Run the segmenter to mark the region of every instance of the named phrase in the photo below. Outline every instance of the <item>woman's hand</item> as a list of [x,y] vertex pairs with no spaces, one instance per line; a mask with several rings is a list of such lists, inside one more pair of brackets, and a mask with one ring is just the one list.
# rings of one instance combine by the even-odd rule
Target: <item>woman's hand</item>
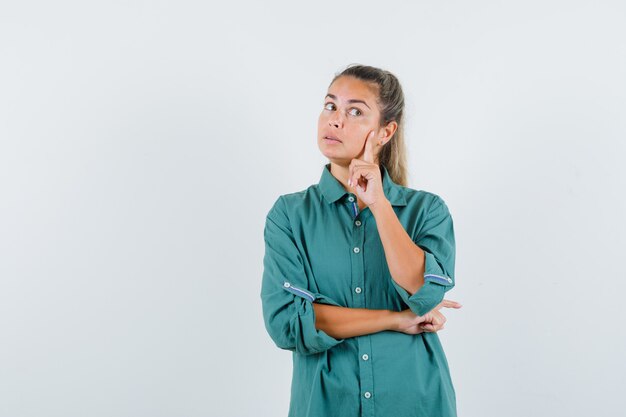
[[461,304],[455,301],[449,300],[444,300],[429,312],[423,316],[424,320],[420,325],[423,331],[430,332],[435,332],[444,328],[444,325],[447,319],[439,310],[443,307],[452,308],[461,308]]
[[394,321],[394,325],[391,330],[413,335],[421,333],[424,331],[420,325],[424,320],[422,316],[418,316],[409,309],[404,310],[399,312],[395,312]]
[[372,208],[373,205],[386,200],[382,185],[382,179],[379,165],[375,163],[374,156],[380,144],[376,143],[375,135],[375,131],[371,131],[366,138],[362,155],[362,159],[357,158],[353,158],[349,166],[348,185],[354,189],[359,199]]
[[450,308],[462,308],[461,304],[455,301],[443,299],[443,301],[429,312],[422,316],[418,316],[409,309],[407,309],[397,313],[393,330],[409,334],[418,334],[424,332],[436,332],[444,328],[444,325],[447,319],[445,317],[439,310],[443,307]]

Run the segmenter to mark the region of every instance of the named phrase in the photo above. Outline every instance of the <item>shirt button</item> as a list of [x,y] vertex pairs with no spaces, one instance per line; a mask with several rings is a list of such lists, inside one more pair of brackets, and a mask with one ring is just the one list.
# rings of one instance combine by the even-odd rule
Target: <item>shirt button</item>
[[356,247],[353,249],[354,253],[359,253],[360,251],[361,250],[357,247]]
[[356,220],[355,223],[356,226],[360,226],[361,225],[361,221],[360,220]]
[[363,354],[362,357],[363,360],[367,361],[369,358],[370,357],[366,354]]
[[349,196],[348,200],[351,202],[355,201],[354,200],[354,197],[350,196]]
[[288,287],[290,287],[290,283],[286,282],[284,283],[284,287],[290,288]]
[[363,291],[362,290],[360,287],[356,287],[355,290],[356,293],[359,294]]
[[364,397],[369,399],[371,397],[371,393],[369,392],[365,392],[364,395]]

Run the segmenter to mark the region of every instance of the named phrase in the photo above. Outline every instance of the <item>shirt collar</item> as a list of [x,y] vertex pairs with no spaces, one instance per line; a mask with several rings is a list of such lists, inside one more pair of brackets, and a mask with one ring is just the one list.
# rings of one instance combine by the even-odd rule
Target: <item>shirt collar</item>
[[[347,192],[338,180],[334,177],[330,171],[330,163],[324,165],[322,174],[318,186],[328,203],[333,203],[342,198]],[[407,203],[401,186],[393,182],[385,166],[381,164],[381,173],[384,193],[391,205],[396,206],[405,206]]]

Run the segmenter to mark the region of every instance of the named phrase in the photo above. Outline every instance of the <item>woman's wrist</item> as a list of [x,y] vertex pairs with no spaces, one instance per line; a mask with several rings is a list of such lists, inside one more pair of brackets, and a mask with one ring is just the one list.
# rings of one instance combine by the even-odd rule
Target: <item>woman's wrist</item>
[[391,203],[386,198],[376,203],[372,204],[369,205],[370,210],[375,218],[382,212],[389,209],[393,210]]
[[383,318],[385,330],[398,331],[398,312],[391,310],[384,310],[383,313]]

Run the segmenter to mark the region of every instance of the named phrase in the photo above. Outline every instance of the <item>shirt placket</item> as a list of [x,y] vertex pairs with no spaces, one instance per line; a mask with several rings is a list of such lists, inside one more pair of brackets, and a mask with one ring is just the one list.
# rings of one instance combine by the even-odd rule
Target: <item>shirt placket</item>
[[[352,273],[351,280],[352,304],[355,308],[367,308],[365,287],[364,260],[366,255],[363,250],[365,237],[365,217],[359,211],[354,194],[349,194],[347,198],[352,221],[352,238],[351,269]],[[371,338],[370,334],[356,337],[358,344],[360,387],[361,417],[374,417],[374,394],[372,365]]]

